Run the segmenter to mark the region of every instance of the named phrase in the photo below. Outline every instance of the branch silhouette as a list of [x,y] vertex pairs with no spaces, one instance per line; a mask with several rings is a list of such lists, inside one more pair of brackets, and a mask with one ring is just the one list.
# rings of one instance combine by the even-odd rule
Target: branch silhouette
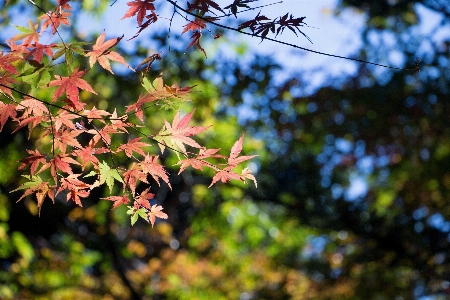
[[331,57],[343,59],[357,62],[391,69],[409,71],[415,71],[415,69],[395,67],[377,63],[355,58],[338,55],[328,53],[310,49],[296,45],[291,43],[285,42],[272,38],[257,34],[250,33],[242,31],[236,28],[221,24],[211,20],[210,18],[198,15],[178,5],[176,1],[170,0],[165,0],[178,9],[189,15],[202,20],[217,27],[219,27],[228,30],[237,32],[241,34],[248,35],[253,37],[257,37],[294,48],[317,54],[326,56]]

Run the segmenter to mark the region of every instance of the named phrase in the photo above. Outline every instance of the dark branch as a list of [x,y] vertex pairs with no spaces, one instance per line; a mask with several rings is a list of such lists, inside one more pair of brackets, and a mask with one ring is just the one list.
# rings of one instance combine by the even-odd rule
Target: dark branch
[[175,1],[171,0],[166,0],[170,3],[175,7],[184,12],[192,16],[203,20],[215,26],[225,29],[254,37],[258,37],[264,39],[280,44],[303,50],[308,52],[315,53],[321,55],[343,59],[382,67],[387,68],[399,70],[414,71],[414,69],[404,68],[395,67],[376,63],[354,58],[343,56],[331,54],[314,50],[309,49],[293,44],[277,40],[273,38],[265,37],[261,35],[254,34],[241,31],[239,29],[217,23],[206,17],[201,16],[187,10],[179,6]]

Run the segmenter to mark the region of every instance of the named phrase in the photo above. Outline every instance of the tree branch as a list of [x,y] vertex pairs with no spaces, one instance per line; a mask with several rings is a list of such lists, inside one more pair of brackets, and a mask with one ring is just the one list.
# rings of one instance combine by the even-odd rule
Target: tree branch
[[174,6],[185,13],[202,20],[215,26],[242,34],[247,35],[254,37],[258,37],[264,39],[280,44],[303,50],[309,52],[321,55],[343,59],[382,67],[387,68],[398,70],[415,71],[415,69],[406,68],[402,68],[385,65],[371,62],[359,59],[343,56],[322,52],[306,48],[293,44],[281,41],[271,38],[255,34],[244,32],[236,28],[220,24],[200,15],[198,15],[187,10],[178,5],[175,1],[171,0],[166,0]]

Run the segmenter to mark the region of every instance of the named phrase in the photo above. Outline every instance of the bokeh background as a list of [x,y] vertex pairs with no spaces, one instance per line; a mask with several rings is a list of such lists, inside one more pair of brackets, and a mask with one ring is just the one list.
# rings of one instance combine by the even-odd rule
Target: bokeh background
[[[45,202],[39,218],[34,198],[16,202],[21,193],[8,193],[22,183],[17,168],[26,148],[33,148],[33,137],[28,141],[25,130],[11,136],[13,127],[6,125],[0,137],[0,298],[11,299],[404,299],[450,299],[450,72],[450,3],[444,0],[302,1],[286,0],[291,14],[307,17],[305,31],[315,44],[289,34],[279,39],[315,50],[413,70],[395,70],[318,55],[265,41],[222,32],[223,38],[215,40],[205,34],[203,42],[209,58],[197,50],[185,50],[189,36],[179,36],[184,20],[173,24],[171,39],[167,38],[168,22],[143,32],[139,38],[123,45],[120,51],[134,66],[149,54],[162,51],[163,60],[153,65],[149,75],[156,76],[162,71],[168,81],[197,86],[191,102],[180,107],[184,112],[196,108],[196,123],[214,126],[200,138],[207,147],[229,149],[242,132],[246,132],[245,153],[260,155],[247,166],[256,172],[258,187],[236,183],[216,185],[208,189],[211,179],[207,174],[188,171],[178,177],[176,168],[170,173],[173,190],[155,185],[151,188],[170,218],[152,227],[140,220],[132,228],[124,206],[111,211],[112,203],[100,200],[104,190],[94,190],[82,209],[63,200]],[[95,40],[104,28],[108,34],[132,36],[136,30],[130,20],[118,21],[126,10],[126,1],[120,1],[87,0],[74,3],[73,29],[62,32],[65,38]],[[89,99],[102,109],[123,108],[139,95],[139,81],[126,70],[117,68],[117,76],[111,77],[98,67],[87,74],[94,89],[109,97]],[[0,0],[0,35],[2,44],[14,30],[11,24],[22,24],[29,17],[42,14],[27,1],[12,1],[7,5]],[[157,127],[175,112],[148,111],[149,126]],[[166,1],[156,1],[157,6],[170,17],[172,12]],[[169,166],[176,162],[172,156],[161,156]],[[35,1],[43,7],[53,8],[46,1]],[[269,6],[267,14],[278,13]],[[414,72],[417,60],[421,72]]]

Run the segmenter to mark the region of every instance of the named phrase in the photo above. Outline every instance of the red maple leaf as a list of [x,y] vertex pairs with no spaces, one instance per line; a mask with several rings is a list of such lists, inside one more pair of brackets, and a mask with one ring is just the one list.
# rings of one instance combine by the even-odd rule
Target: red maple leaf
[[56,149],[60,149],[61,152],[64,153],[66,152],[67,146],[71,146],[75,148],[79,149],[83,148],[76,138],[77,138],[77,136],[81,134],[85,130],[72,130],[68,128],[66,128],[61,130],[57,131],[54,132],[54,148]]
[[81,175],[79,174],[71,174],[66,177],[62,177],[60,181],[61,184],[56,194],[58,194],[64,190],[68,190],[68,193],[66,197],[66,200],[72,199],[76,204],[82,207],[81,198],[87,198],[91,192],[88,189],[91,187],[77,178]]
[[101,154],[106,153],[110,151],[109,149],[103,147],[99,148],[94,147],[95,142],[92,138],[91,140],[87,146],[72,150],[72,155],[77,158],[81,159],[82,163],[81,165],[83,170],[90,163],[96,167],[98,166],[99,162],[98,158],[96,156],[97,154]]
[[27,150],[27,151],[30,155],[30,156],[19,161],[23,163],[18,167],[18,170],[24,169],[26,166],[30,165],[30,174],[31,176],[35,175],[37,170],[39,166],[39,164],[45,165],[47,162],[45,156],[41,154],[38,150],[35,151],[31,150]]
[[0,75],[0,91],[1,91],[13,98],[12,90],[9,88],[8,87],[12,84],[17,83],[16,79],[10,78],[13,75],[10,73],[5,73]]
[[85,115],[88,120],[89,123],[93,121],[94,120],[98,120],[103,123],[105,124],[105,121],[103,120],[103,116],[108,116],[112,115],[108,112],[104,110],[97,110],[95,106],[91,109],[93,110],[85,110],[83,111],[83,115]]
[[154,2],[154,0],[138,0],[134,1],[131,1],[126,4],[130,7],[126,13],[122,18],[123,19],[131,17],[137,14],[137,21],[139,26],[141,26],[147,10],[151,10],[154,11],[155,9],[155,5],[151,2]]
[[41,33],[47,29],[47,27],[51,26],[52,30],[52,34],[54,34],[60,25],[60,24],[69,25],[70,25],[68,18],[71,14],[70,12],[63,12],[57,13],[53,12],[49,12],[39,17],[40,19],[44,19],[45,20],[42,25],[41,28]]
[[129,68],[133,70],[127,63],[122,56],[118,53],[114,51],[110,51],[109,49],[115,46],[123,37],[121,37],[110,39],[105,42],[105,31],[97,38],[97,39],[92,51],[89,51],[86,55],[90,57],[89,59],[90,67],[94,65],[96,61],[105,69],[114,74],[111,68],[109,60],[112,60],[123,64]]
[[[165,145],[177,146],[184,154],[188,154],[184,145],[185,144],[197,148],[201,148],[203,147],[190,137],[204,131],[210,127],[188,126],[191,119],[195,110],[195,108],[192,112],[186,115],[180,120],[180,112],[178,111],[174,118],[172,125],[166,120],[164,120],[165,124],[163,128],[159,134],[160,138]],[[163,152],[165,146],[160,144],[161,150]]]
[[[196,19],[183,26],[184,28],[182,32],[182,34],[188,31],[188,30],[192,31],[201,30],[206,28],[206,24],[205,20],[197,18]],[[214,20],[216,19],[215,17]]]
[[143,147],[151,146],[152,145],[148,144],[138,141],[141,139],[140,137],[130,140],[125,144],[123,144],[117,149],[115,153],[119,152],[124,151],[127,156],[130,157],[133,155],[133,152],[136,152],[143,156],[145,155],[145,152],[140,148]]
[[247,168],[243,170],[241,176],[232,171],[238,164],[242,162],[252,158],[257,155],[245,156],[239,156],[240,152],[242,151],[243,141],[245,134],[243,134],[235,143],[232,148],[230,155],[228,159],[228,166],[221,170],[216,173],[213,177],[212,182],[209,187],[210,187],[215,183],[219,181],[226,183],[231,179],[240,180],[246,183],[246,179],[250,179],[254,181],[256,186],[256,180],[253,175],[249,174],[252,172]]
[[166,219],[168,218],[167,214],[166,214],[162,212],[163,207],[159,205],[155,204],[150,208],[150,212],[147,213],[149,220],[153,227],[156,220],[156,218]]
[[81,164],[76,161],[70,157],[69,158],[67,154],[58,154],[42,167],[39,172],[41,172],[46,169],[50,167],[50,172],[55,182],[57,182],[57,171],[61,171],[68,174],[73,174],[72,168],[71,168],[69,164],[74,164],[79,165]]
[[153,11],[148,15],[144,17],[149,20],[146,21],[146,22],[139,26],[139,31],[131,38],[129,40],[136,38],[141,32],[151,24],[156,22],[158,19],[158,18],[157,14]]
[[10,192],[13,192],[19,190],[25,190],[24,194],[16,201],[18,202],[30,194],[35,193],[37,200],[37,204],[40,216],[40,210],[43,203],[47,195],[51,198],[54,203],[55,195],[54,190],[55,186],[50,186],[48,182],[43,180],[38,176],[33,177],[27,177],[30,181],[25,183],[20,187]]
[[196,44],[199,49],[204,53],[205,57],[207,56],[206,52],[203,47],[202,47],[200,43],[200,39],[202,35],[203,34],[199,31],[196,31],[191,37],[192,41],[191,42],[187,47],[186,50],[188,49],[195,44]]
[[26,54],[24,58],[26,59],[31,56],[33,56],[36,61],[40,63],[42,62],[43,56],[45,54],[49,56],[51,58],[53,58],[53,51],[50,49],[56,45],[54,44],[44,45],[37,42],[32,44],[28,44],[28,47],[32,49]]
[[229,182],[230,179],[239,180],[241,180],[241,177],[237,174],[231,171],[234,168],[231,166],[229,166],[221,170],[214,175],[211,183],[209,187],[213,186],[212,185],[220,180],[221,182],[225,183]]
[[151,175],[156,182],[160,185],[159,180],[160,179],[167,183],[170,188],[171,188],[167,172],[166,171],[162,165],[157,162],[158,158],[158,156],[151,156],[147,154],[145,157],[144,161],[143,161],[138,164],[140,168],[144,173],[149,174]]
[[13,103],[8,104],[2,103],[4,102],[0,102],[0,131],[2,131],[3,127],[6,123],[9,118],[13,119],[14,120],[15,119],[17,115],[16,108],[16,104],[11,104]]
[[122,133],[113,126],[108,124],[99,129],[94,129],[88,130],[88,133],[93,134],[92,140],[94,141],[94,145],[101,141],[105,143],[108,147],[111,143],[111,134]]
[[113,206],[113,210],[114,209],[123,204],[128,204],[130,201],[127,194],[126,194],[122,196],[112,196],[104,198],[100,198],[100,199],[112,201],[114,202]]
[[242,162],[252,158],[256,156],[257,155],[246,156],[242,156],[238,157],[238,156],[242,150],[243,142],[243,141],[245,134],[243,134],[235,143],[232,148],[231,151],[230,155],[228,159],[228,163],[229,165],[234,167],[238,164]]
[[25,118],[22,115],[20,118],[21,120],[13,132],[14,133],[28,124],[29,134],[28,138],[30,138],[32,130],[37,126],[44,122],[47,122],[49,118],[45,115],[41,116],[33,116]]
[[11,53],[4,55],[3,52],[0,52],[0,68],[5,70],[11,73],[17,74],[18,75],[19,74],[15,67],[15,66],[12,65],[12,63],[20,59],[23,59],[19,56]]
[[137,196],[136,196],[134,205],[138,210],[141,206],[143,207],[150,210],[151,208],[149,201],[149,200],[153,199],[155,195],[154,194],[149,192],[149,189],[147,189],[142,192],[142,193]]
[[215,154],[221,149],[211,149],[201,148],[197,157],[193,158],[189,158],[184,160],[180,160],[177,164],[177,165],[181,164],[181,166],[178,174],[179,174],[185,170],[188,166],[192,166],[193,168],[198,170],[202,170],[204,166],[208,167],[213,168],[213,165],[205,161],[204,160],[204,159],[213,157],[216,158],[224,158],[226,157],[218,154]]
[[32,98],[26,97],[25,98],[25,99],[20,102],[17,106],[17,110],[25,110],[21,117],[22,118],[27,118],[32,115],[37,116],[41,116],[48,115],[49,112],[47,107],[40,101]]
[[47,122],[49,118],[48,114],[48,110],[46,106],[41,102],[37,100],[30,98],[26,97],[24,101],[23,99],[17,106],[15,110],[20,111],[24,110],[23,114],[17,119],[20,121],[13,133],[17,131],[23,127],[27,125],[31,134],[32,129],[43,122]]
[[38,27],[39,23],[35,24],[30,20],[28,20],[28,22],[29,28],[16,26],[17,28],[21,29],[22,33],[20,33],[8,40],[10,41],[14,41],[23,40],[21,45],[27,45],[34,41],[34,42],[38,42],[39,41],[40,33],[37,32]]
[[[72,114],[65,110],[59,110],[55,117],[53,115],[54,129],[55,131],[59,131],[63,125],[71,129],[76,129],[76,127],[73,121],[71,120],[75,119],[80,118],[78,115]],[[82,128],[78,128],[79,131]]]
[[126,113],[130,112],[134,110],[136,115],[141,122],[144,122],[142,106],[146,103],[158,100],[159,99],[151,94],[148,93],[143,95],[141,94],[138,99],[136,103],[125,107],[127,107]]
[[124,172],[122,176],[123,178],[123,185],[124,191],[127,185],[128,185],[134,196],[135,192],[137,183],[138,180],[142,182],[149,183],[147,179],[147,174],[142,171],[137,164],[133,164],[133,165],[128,171]]
[[113,113],[112,113],[110,118],[111,124],[110,126],[115,130],[119,130],[117,131],[122,132],[128,133],[126,127],[130,127],[130,124],[125,122],[128,116],[126,114],[120,117],[117,116],[117,112],[115,108]]
[[51,86],[59,86],[54,93],[52,99],[53,102],[59,97],[65,93],[67,97],[70,101],[73,107],[79,106],[79,92],[78,88],[92,93],[97,94],[87,82],[83,79],[81,77],[85,75],[88,71],[78,71],[78,68],[76,68],[69,77],[65,77],[57,75],[55,75],[56,80],[50,81],[48,85]]

